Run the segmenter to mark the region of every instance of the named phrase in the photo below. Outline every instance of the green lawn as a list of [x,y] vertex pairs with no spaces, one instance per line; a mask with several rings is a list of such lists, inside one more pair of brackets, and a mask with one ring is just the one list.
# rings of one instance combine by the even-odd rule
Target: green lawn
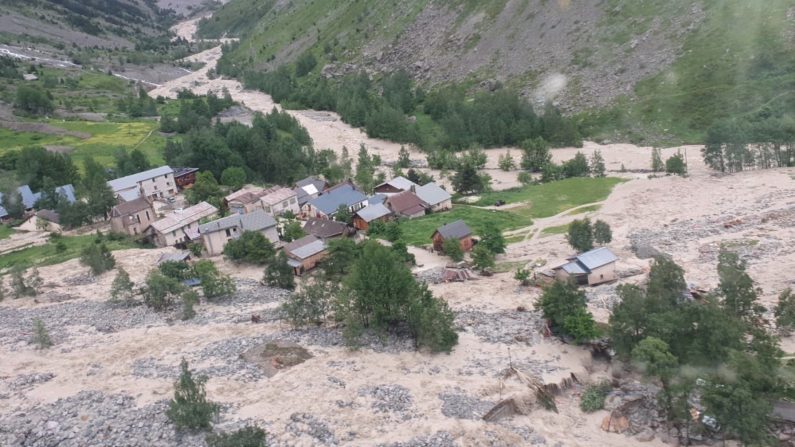
[[5,129],[0,129],[1,155],[4,151],[18,149],[28,146],[46,145],[65,146],[75,148],[71,155],[79,166],[85,157],[92,156],[101,164],[109,166],[114,163],[114,153],[121,148],[128,150],[138,148],[144,152],[151,163],[156,165],[164,162],[162,152],[165,145],[165,138],[158,133],[159,124],[154,121],[102,122],[50,120],[46,124],[67,130],[91,134],[89,138],[83,139],[72,136],[59,136],[39,133],[23,132],[16,132]]
[[[2,270],[16,266],[24,268],[52,265],[64,262],[79,257],[82,250],[89,244],[94,243],[95,235],[63,237],[61,239],[67,247],[62,253],[57,251],[55,242],[51,242],[41,246],[32,247],[0,256],[0,270]],[[118,241],[106,241],[106,244],[111,251],[115,250],[135,248],[141,247],[126,238]]]
[[589,205],[591,206],[587,206],[580,208],[579,208],[568,213],[570,215],[574,215],[583,214],[591,212],[598,211],[601,207],[601,205]]
[[569,228],[569,224],[565,224],[563,225],[544,228],[541,232],[542,236],[554,235],[567,233]]
[[552,216],[581,205],[605,200],[615,186],[626,180],[610,177],[603,178],[574,178],[537,185],[533,185],[502,191],[483,194],[476,205],[485,206],[493,205],[497,200],[502,200],[508,203],[524,203],[524,205],[516,208],[511,208],[509,212],[520,214],[529,218],[540,218]]
[[406,243],[410,245],[419,246],[430,244],[432,235],[437,228],[445,224],[461,219],[465,221],[476,234],[483,228],[486,222],[493,222],[503,231],[522,227],[531,224],[524,218],[516,214],[503,211],[493,211],[465,205],[455,205],[451,211],[433,214],[417,219],[402,221],[401,226]]
[[10,226],[6,225],[0,225],[0,240],[5,239],[11,236],[15,232]]
[[[430,215],[422,218],[402,222],[401,227],[407,244],[418,246],[429,244],[431,235],[437,227],[462,218],[477,235],[487,221],[494,222],[503,232],[532,225],[533,219],[553,216],[575,207],[604,200],[608,197],[614,186],[625,180],[617,178],[574,178],[538,185],[533,185],[499,192],[485,193],[476,204],[482,206],[492,205],[496,200],[502,200],[508,203],[525,203],[522,206],[500,210],[487,210],[473,205],[455,204],[452,211]],[[515,242],[524,239],[524,235],[520,235],[507,242]],[[564,228],[549,231],[566,231]]]

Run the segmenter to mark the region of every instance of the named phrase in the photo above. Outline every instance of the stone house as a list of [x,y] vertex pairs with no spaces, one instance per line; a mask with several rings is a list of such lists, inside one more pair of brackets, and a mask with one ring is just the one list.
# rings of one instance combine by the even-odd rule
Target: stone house
[[111,218],[111,230],[115,233],[126,234],[132,236],[144,235],[156,218],[156,213],[150,201],[143,197],[141,197],[130,201],[121,203],[113,207],[110,214]]
[[200,238],[199,229],[199,224],[200,220],[213,216],[218,212],[218,209],[206,202],[202,202],[183,210],[176,210],[168,214],[163,218],[152,223],[150,231],[153,237],[153,240],[158,247],[164,247],[178,245],[183,245],[189,242],[198,240]]
[[245,214],[235,214],[210,222],[200,225],[199,230],[204,248],[210,256],[216,256],[222,254],[226,245],[230,240],[239,238],[245,232],[249,231],[258,232],[264,235],[269,241],[275,245],[279,243],[279,238],[277,230],[277,222],[271,215],[262,210],[256,210],[251,213]]
[[153,200],[171,197],[177,194],[177,186],[174,177],[174,171],[168,166],[163,166],[120,178],[107,182],[118,198],[124,201],[130,201],[138,198],[143,197]]
[[260,204],[264,211],[274,216],[281,215],[288,211],[297,216],[300,212],[300,208],[298,204],[298,194],[292,189],[281,187],[274,187],[263,192],[263,194],[260,198]]
[[438,212],[452,209],[452,195],[437,184],[432,182],[422,186],[418,186],[414,192],[422,201],[426,203],[430,212]]
[[592,286],[616,280],[617,279],[616,264],[618,257],[605,247],[600,247],[568,259],[567,262],[553,269],[556,279],[566,281],[571,281],[578,285],[587,285]]

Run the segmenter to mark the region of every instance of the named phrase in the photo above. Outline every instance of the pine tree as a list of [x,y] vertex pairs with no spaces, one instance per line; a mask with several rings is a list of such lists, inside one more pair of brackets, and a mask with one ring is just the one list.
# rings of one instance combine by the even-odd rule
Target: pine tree
[[665,171],[665,166],[663,162],[661,153],[661,149],[657,148],[653,148],[651,156],[651,170],[654,172],[661,172]]
[[112,269],[115,265],[115,259],[105,244],[103,243],[98,244],[94,243],[84,248],[81,253],[80,262],[83,265],[89,267],[93,275],[99,275]]
[[499,156],[498,165],[500,169],[507,172],[515,169],[516,165],[515,161],[511,154],[510,150],[505,153]]
[[604,177],[606,172],[605,164],[603,156],[599,150],[595,150],[591,157],[589,166],[590,170],[592,176],[597,177]]
[[187,361],[183,358],[180,365],[181,372],[179,380],[175,384],[174,397],[169,404],[169,408],[166,413],[168,417],[177,428],[202,429],[210,429],[212,425],[212,420],[219,410],[219,405],[207,400],[205,388],[206,377],[198,377],[194,379],[193,374],[189,369]]
[[123,302],[128,305],[131,302],[134,295],[134,284],[130,279],[129,275],[126,270],[120,267],[116,277],[112,283],[110,293],[112,302]]
[[36,344],[39,349],[45,349],[51,347],[53,344],[48,331],[45,326],[41,319],[35,319],[33,322],[34,326],[33,330],[34,334],[33,333],[32,343]]
[[410,168],[411,164],[410,154],[409,153],[404,146],[401,146],[398,157],[398,159],[395,165],[398,168],[402,169],[406,169]]
[[507,245],[504,237],[498,226],[493,221],[487,221],[484,225],[480,233],[481,240],[479,244],[484,246],[495,255],[504,253]]

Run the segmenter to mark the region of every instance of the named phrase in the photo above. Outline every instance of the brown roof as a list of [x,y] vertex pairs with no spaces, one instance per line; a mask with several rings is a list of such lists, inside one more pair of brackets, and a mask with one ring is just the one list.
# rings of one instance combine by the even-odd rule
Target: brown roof
[[394,212],[398,214],[405,214],[412,215],[420,212],[426,208],[427,204],[417,197],[417,195],[409,191],[408,191],[389,197],[386,201],[388,207]]
[[112,208],[111,215],[113,217],[118,217],[125,216],[142,211],[147,209],[151,209],[152,207],[148,200],[142,197],[137,199],[130,201],[120,203]]
[[344,223],[335,221],[320,219],[309,219],[303,228],[306,233],[324,239],[342,235],[346,230],[348,226]]

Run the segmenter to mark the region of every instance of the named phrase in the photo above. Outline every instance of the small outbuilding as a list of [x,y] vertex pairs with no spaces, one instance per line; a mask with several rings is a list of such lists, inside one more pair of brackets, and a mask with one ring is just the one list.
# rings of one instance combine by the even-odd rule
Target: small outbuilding
[[328,255],[327,247],[324,241],[312,235],[308,235],[289,244],[284,247],[284,252],[288,259],[288,263],[293,269],[295,275],[300,276],[304,273],[313,269]]
[[618,257],[605,247],[600,247],[568,259],[566,263],[554,268],[555,276],[557,280],[571,281],[578,285],[586,285],[593,286],[612,281],[617,280],[616,268],[616,264]]
[[354,215],[353,222],[354,227],[358,230],[367,231],[371,223],[375,221],[380,221],[385,222],[389,220],[392,214],[391,210],[381,203],[372,204],[360,210]]
[[416,188],[415,193],[422,201],[426,203],[430,212],[438,212],[452,209],[452,195],[437,184],[432,182]]
[[385,204],[396,216],[411,219],[424,216],[428,205],[415,194],[410,191],[397,194],[388,197]]
[[471,250],[474,244],[472,237],[472,231],[463,220],[458,220],[440,227],[436,230],[432,236],[434,250],[441,252],[443,248],[444,241],[450,239],[454,239],[459,241],[464,252],[467,252]]

